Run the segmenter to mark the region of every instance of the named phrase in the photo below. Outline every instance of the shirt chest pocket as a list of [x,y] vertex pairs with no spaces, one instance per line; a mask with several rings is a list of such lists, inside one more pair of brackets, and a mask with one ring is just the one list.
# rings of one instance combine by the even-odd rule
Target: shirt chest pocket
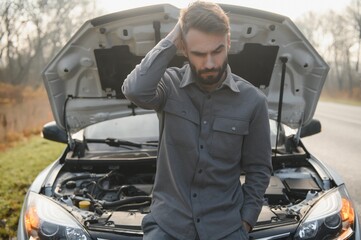
[[199,129],[199,115],[197,111],[191,106],[186,104],[186,103],[171,99],[168,99],[166,104],[163,110],[165,115],[163,133],[167,143],[181,147],[193,148],[197,148],[197,140]]
[[241,152],[244,137],[249,134],[249,122],[240,120],[236,119],[224,118],[217,117],[219,118],[215,118],[212,128],[212,137],[210,153],[214,157],[227,160],[239,160],[241,156]]

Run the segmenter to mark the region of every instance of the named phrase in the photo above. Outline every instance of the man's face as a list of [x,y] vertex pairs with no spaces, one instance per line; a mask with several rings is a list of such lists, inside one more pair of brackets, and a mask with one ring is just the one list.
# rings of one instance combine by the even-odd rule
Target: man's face
[[196,77],[196,81],[201,85],[209,87],[213,85],[218,85],[219,82],[224,80],[225,74],[224,75],[227,65],[227,58],[228,50],[230,46],[230,39],[228,34],[221,34],[207,33],[191,28],[188,32],[184,37],[184,53],[188,59],[193,73]]

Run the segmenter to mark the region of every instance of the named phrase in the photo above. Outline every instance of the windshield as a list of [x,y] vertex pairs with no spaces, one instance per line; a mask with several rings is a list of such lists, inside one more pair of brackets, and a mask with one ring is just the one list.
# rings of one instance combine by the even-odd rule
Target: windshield
[[131,116],[124,117],[103,122],[98,123],[90,126],[85,129],[83,133],[85,139],[105,139],[110,138],[121,139],[131,141],[141,141],[158,140],[159,128],[157,115],[154,113],[150,114],[146,114]]
[[[159,122],[156,113],[147,113],[149,114],[134,115],[106,121],[92,125],[86,128],[82,133],[85,139],[107,139],[111,138],[137,142],[156,141],[158,140],[159,130]],[[285,137],[295,133],[295,131],[286,126],[282,124],[279,133],[279,138],[278,145],[280,146],[284,144]],[[270,119],[270,127],[272,148],[275,148],[276,143],[277,127],[277,121]]]

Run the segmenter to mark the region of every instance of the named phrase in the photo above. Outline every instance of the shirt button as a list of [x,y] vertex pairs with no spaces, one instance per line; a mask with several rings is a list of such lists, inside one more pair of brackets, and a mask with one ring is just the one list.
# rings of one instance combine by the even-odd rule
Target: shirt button
[[203,121],[203,124],[207,124],[207,121]]
[[201,174],[203,170],[201,169],[199,169],[198,173]]
[[200,221],[199,217],[198,219],[197,217],[196,222],[199,223]]
[[200,149],[203,149],[203,145],[200,145]]
[[197,196],[197,194],[195,192],[193,195],[193,198],[196,198]]
[[232,131],[236,131],[236,127],[232,127],[232,129],[231,127]]

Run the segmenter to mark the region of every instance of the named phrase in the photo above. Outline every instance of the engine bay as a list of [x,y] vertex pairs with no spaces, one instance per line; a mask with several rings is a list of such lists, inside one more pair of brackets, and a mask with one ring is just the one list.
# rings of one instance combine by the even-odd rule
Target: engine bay
[[[51,196],[70,212],[90,230],[109,231],[127,231],[134,234],[141,234],[141,222],[146,213],[150,212],[149,207],[152,200],[152,192],[156,168],[156,156],[143,157],[115,160],[74,159],[68,158],[59,172],[53,185]],[[266,228],[277,225],[297,224],[307,212],[314,202],[330,188],[330,180],[321,179],[306,157],[288,155],[273,159],[274,171],[264,197],[264,204],[254,230]],[[243,174],[240,179],[242,184],[246,178]]]

